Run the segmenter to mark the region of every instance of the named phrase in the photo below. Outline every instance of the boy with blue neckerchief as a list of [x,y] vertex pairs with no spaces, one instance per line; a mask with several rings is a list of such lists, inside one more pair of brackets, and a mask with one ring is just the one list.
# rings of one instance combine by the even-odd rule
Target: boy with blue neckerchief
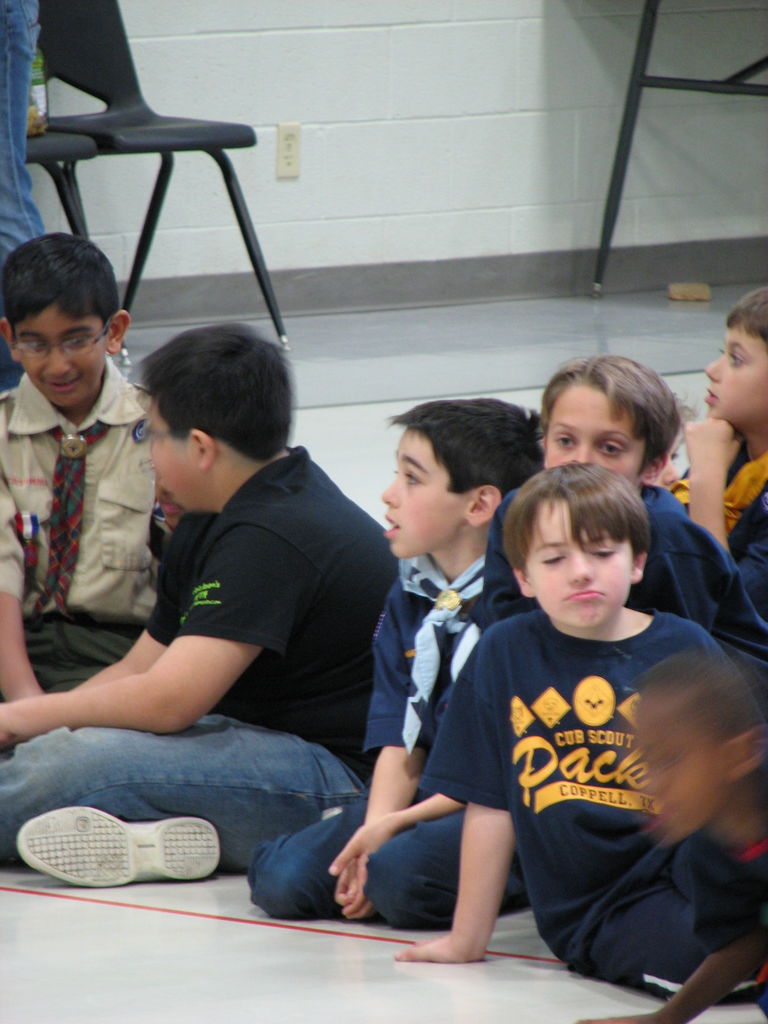
[[[395,927],[439,927],[451,919],[457,887],[462,804],[439,796],[419,800],[419,780],[452,684],[480,634],[471,614],[482,588],[485,544],[489,524],[505,490],[518,486],[541,465],[537,415],[493,399],[425,402],[391,421],[405,429],[398,446],[396,478],[381,497],[387,507],[385,536],[400,562],[400,579],[392,587],[374,639],[375,681],[364,746],[380,749],[368,798],[298,833],[256,846],[249,874],[253,901],[273,916],[302,918],[338,916],[356,920],[378,912]],[[508,894],[519,896],[522,886],[512,874]]]

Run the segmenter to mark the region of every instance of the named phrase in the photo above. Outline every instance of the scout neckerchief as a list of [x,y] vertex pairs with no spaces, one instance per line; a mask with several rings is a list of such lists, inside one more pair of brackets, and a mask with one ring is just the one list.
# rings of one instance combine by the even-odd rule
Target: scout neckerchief
[[479,636],[479,628],[462,614],[465,605],[480,594],[483,584],[484,556],[479,559],[450,584],[428,555],[400,561],[401,584],[404,590],[426,597],[433,602],[432,608],[424,618],[415,638],[415,652],[411,669],[411,678],[402,735],[408,753],[412,752],[422,726],[422,721],[438,676],[448,636],[464,631],[451,660],[451,678],[455,679]]
[[78,554],[85,482],[85,457],[88,446],[104,436],[109,426],[98,421],[87,429],[73,434],[65,434],[59,425],[50,430],[54,440],[59,441],[59,452],[55,466],[52,484],[53,498],[50,521],[49,562],[43,590],[36,602],[32,618],[40,617],[49,599],[53,597],[57,610],[67,615],[66,600]]
[[[758,496],[768,480],[768,451],[759,457],[744,464],[738,471],[724,492],[724,507],[726,532],[730,533],[739,521],[742,510],[750,505]],[[685,505],[689,505],[689,480],[683,479],[674,484],[671,489],[675,497]]]

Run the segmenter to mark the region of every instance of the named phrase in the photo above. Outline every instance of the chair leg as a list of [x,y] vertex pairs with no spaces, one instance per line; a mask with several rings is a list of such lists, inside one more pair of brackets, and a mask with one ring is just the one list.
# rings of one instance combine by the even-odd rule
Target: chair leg
[[135,296],[152,242],[174,165],[173,153],[162,153],[160,166],[138,242],[123,300],[123,308],[129,310]]
[[62,166],[62,170],[68,193],[73,206],[77,209],[80,223],[83,229],[83,237],[88,237],[88,233],[87,222],[82,197],[76,175],[76,163],[73,161],[66,161]]
[[206,150],[217,163],[221,171],[240,230],[251,262],[276,331],[282,345],[288,348],[287,338],[282,318],[262,251],[235,171],[229,158],[221,149]]
[[593,296],[601,295],[605,269],[610,251],[611,241],[618,213],[643,88],[642,79],[646,70],[654,34],[656,18],[660,0],[646,0],[642,17],[624,108],[604,212],[601,237],[593,280]]
[[61,165],[55,162],[41,164],[53,181],[72,233],[87,238],[88,232],[81,200],[74,175],[74,163],[71,172]]

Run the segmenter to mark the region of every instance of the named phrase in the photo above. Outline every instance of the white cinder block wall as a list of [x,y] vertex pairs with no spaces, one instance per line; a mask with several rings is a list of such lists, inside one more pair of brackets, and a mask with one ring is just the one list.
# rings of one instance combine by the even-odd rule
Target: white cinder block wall
[[[233,154],[269,266],[278,269],[441,259],[595,247],[642,2],[636,0],[220,0],[121,0],[144,95],[157,111],[248,122],[258,130],[258,147]],[[614,244],[627,245],[762,235],[768,231],[768,100],[646,91]],[[179,156],[145,278],[247,271],[249,267],[216,166],[202,154]],[[651,71],[710,78],[727,74],[765,55],[768,39],[768,3],[718,0],[663,0]],[[101,158],[79,168],[92,233],[125,279],[156,168],[154,157]],[[275,179],[276,124],[285,120],[302,123],[301,174],[297,181]],[[49,230],[65,225],[45,174],[35,168],[36,192]],[[50,97],[54,113],[95,109],[55,83]]]

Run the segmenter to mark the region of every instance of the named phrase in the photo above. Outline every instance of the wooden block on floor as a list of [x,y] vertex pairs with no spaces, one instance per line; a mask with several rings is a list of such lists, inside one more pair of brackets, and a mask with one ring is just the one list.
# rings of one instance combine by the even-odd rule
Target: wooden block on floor
[[711,297],[711,290],[709,285],[705,283],[693,282],[686,283],[672,283],[668,285],[667,294],[669,299],[680,301],[710,301]]

